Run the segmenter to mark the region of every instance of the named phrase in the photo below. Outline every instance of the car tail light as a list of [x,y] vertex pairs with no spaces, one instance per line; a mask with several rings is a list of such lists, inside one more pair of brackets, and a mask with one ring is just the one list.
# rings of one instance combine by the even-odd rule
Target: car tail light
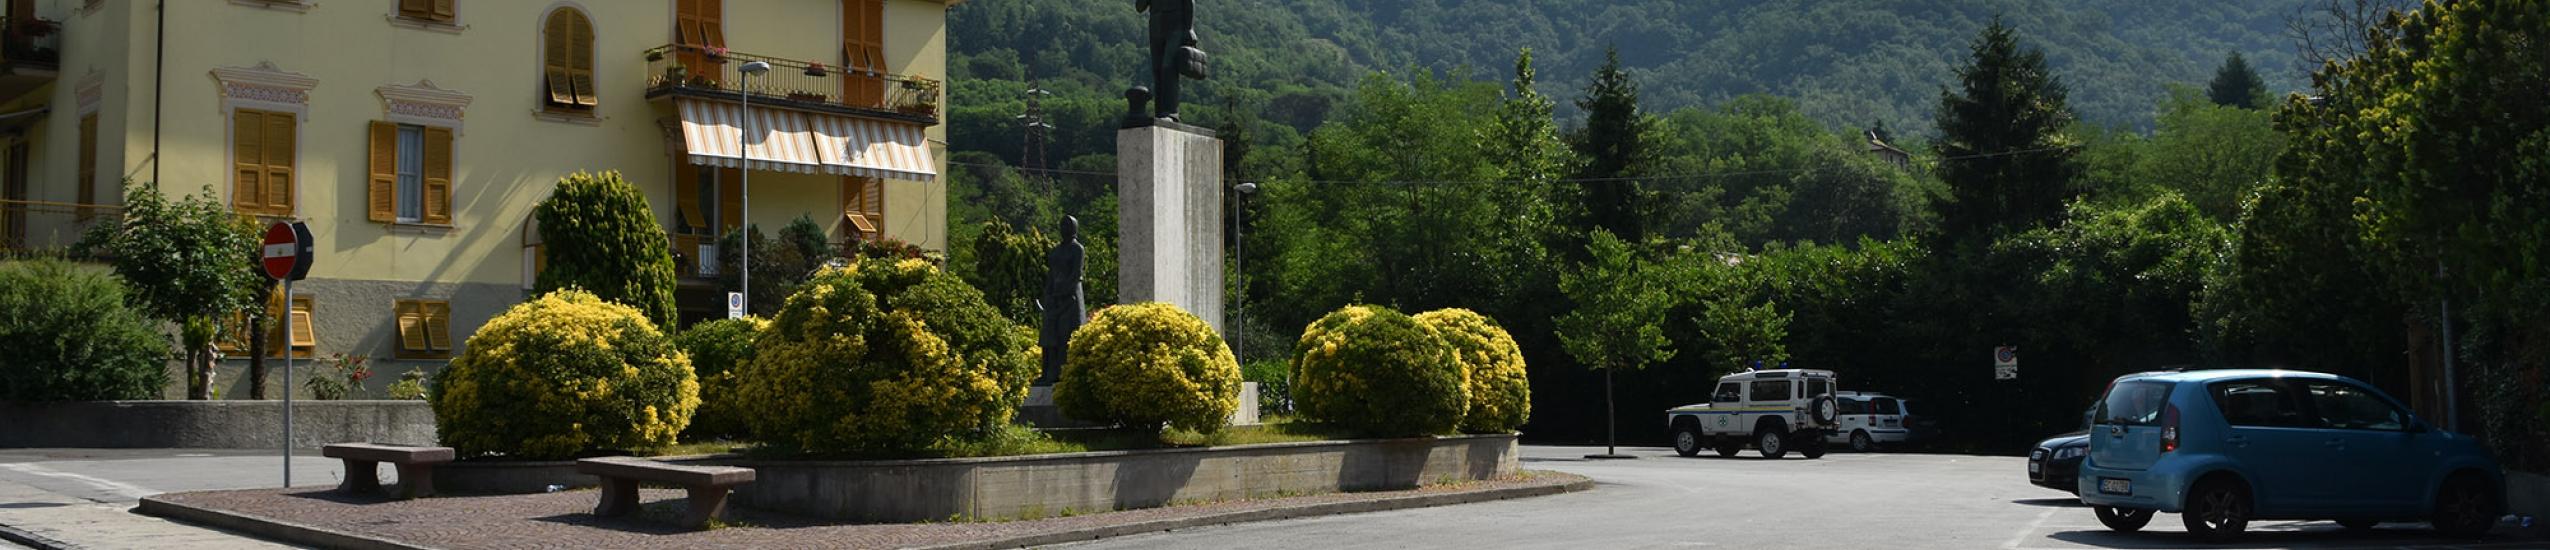
[[2179,445],[2180,412],[2173,404],[2164,407],[2161,419],[2161,453],[2175,452]]

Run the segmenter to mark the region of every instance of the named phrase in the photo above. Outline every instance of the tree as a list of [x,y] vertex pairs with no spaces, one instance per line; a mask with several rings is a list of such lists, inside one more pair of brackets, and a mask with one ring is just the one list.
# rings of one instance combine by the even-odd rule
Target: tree
[[2257,109],[2265,106],[2270,102],[2269,93],[2263,81],[2238,52],[2233,52],[2219,69],[2208,87],[2208,97],[2214,104],[2245,109]]
[[180,331],[186,356],[188,399],[210,399],[215,342],[231,317],[256,308],[257,289],[264,281],[257,271],[259,230],[253,219],[230,211],[208,185],[201,194],[170,200],[157,187],[126,182],[124,215],[120,223],[94,225],[78,245],[79,250],[109,257],[115,273],[132,288],[127,299],[147,316],[187,327]]
[[1965,242],[2016,229],[2044,226],[2061,218],[2065,204],[2074,196],[2073,179],[2077,172],[2071,140],[2064,131],[2073,119],[2066,105],[2066,87],[2048,70],[2043,53],[2018,46],[2014,31],[1997,19],[1975,39],[1969,64],[1957,71],[1961,88],[1942,91],[1936,122],[1942,135],[1934,142],[1939,176],[1949,187],[1951,199],[1939,205],[1942,229],[1948,242]]
[[541,231],[546,269],[539,274],[535,290],[538,295],[569,288],[583,289],[604,300],[632,306],[660,327],[676,326],[674,269],[668,238],[649,207],[643,193],[614,170],[596,174],[579,172],[560,178],[551,196],[536,206],[534,215]]
[[1669,269],[1642,258],[1633,246],[1605,231],[1596,230],[1589,238],[1588,260],[1560,276],[1560,289],[1577,307],[1555,321],[1558,333],[1566,351],[1586,367],[1605,371],[1609,448],[1607,454],[1616,455],[1617,434],[1610,379],[1618,369],[1642,369],[1648,364],[1671,359],[1675,354],[1663,332],[1664,314],[1675,305],[1669,290],[1674,276]]
[[1648,229],[1644,210],[1651,199],[1638,181],[1627,179],[1646,157],[1652,123],[1640,112],[1638,84],[1621,65],[1617,46],[1609,50],[1606,63],[1597,70],[1577,106],[1586,112],[1587,123],[1571,144],[1585,162],[1577,173],[1583,220],[1575,229],[1601,229],[1633,242],[1644,242]]

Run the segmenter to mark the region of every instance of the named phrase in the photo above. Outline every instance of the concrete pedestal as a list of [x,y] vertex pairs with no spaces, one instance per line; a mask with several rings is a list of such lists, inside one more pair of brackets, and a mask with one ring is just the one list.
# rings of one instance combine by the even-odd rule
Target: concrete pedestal
[[1164,302],[1176,305],[1206,321],[1229,340],[1237,336],[1225,331],[1223,221],[1224,206],[1223,143],[1208,130],[1167,122],[1152,126],[1121,129],[1118,134],[1119,216],[1119,303]]

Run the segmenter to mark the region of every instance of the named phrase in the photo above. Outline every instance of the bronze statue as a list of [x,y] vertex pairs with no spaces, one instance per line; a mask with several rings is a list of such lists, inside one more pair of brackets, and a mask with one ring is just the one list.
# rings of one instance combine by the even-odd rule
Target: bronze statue
[[[1179,120],[1180,84],[1182,77],[1203,80],[1208,78],[1207,54],[1200,48],[1194,25],[1195,0],[1134,0],[1137,12],[1148,12],[1151,53],[1150,67],[1153,80],[1152,88],[1137,87],[1127,92],[1130,111],[1127,116],[1127,126],[1147,125],[1154,120],[1175,122]],[[1147,101],[1155,101],[1155,108],[1150,117],[1143,117],[1143,104]]]
[[1040,335],[1044,369],[1035,385],[1051,385],[1058,381],[1071,336],[1087,319],[1082,282],[1086,250],[1077,238],[1077,219],[1066,215],[1062,221],[1060,241],[1048,254],[1048,272],[1042,297],[1037,302],[1043,321]]

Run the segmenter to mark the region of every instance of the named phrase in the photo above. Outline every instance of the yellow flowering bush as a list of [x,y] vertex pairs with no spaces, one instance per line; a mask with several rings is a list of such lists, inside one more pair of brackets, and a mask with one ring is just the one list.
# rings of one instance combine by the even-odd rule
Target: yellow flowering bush
[[1219,334],[1201,319],[1171,304],[1151,302],[1105,308],[1070,337],[1068,358],[1053,392],[1065,415],[1080,419],[1110,422],[1156,432],[1170,425],[1205,433],[1218,432],[1237,408],[1242,376],[1235,358]]
[[770,323],[756,316],[732,319],[720,319],[696,324],[675,337],[676,344],[689,358],[699,381],[700,404],[693,420],[683,433],[684,439],[693,441],[744,436],[750,434],[742,399],[741,367],[752,358],[754,341],[760,331]]
[[912,451],[979,438],[1007,424],[1039,370],[1034,331],[1008,321],[972,287],[923,260],[866,259],[848,268],[825,268],[799,288],[756,339],[754,357],[742,371],[742,398],[753,432],[766,443],[807,452]]
[[1397,437],[1439,434],[1454,431],[1468,409],[1469,391],[1463,370],[1437,330],[1399,312],[1377,306],[1355,305],[1331,313],[1307,327],[1294,352],[1295,397],[1303,415],[1374,436]]
[[1470,394],[1469,407],[1458,427],[1463,431],[1473,433],[1507,433],[1521,426],[1529,418],[1529,383],[1524,359],[1515,340],[1491,319],[1466,309],[1455,308],[1432,311],[1413,316],[1416,322],[1436,329],[1465,373]]
[[598,450],[626,450],[673,445],[699,405],[699,386],[687,357],[636,308],[605,301],[580,290],[563,290],[517,305],[487,323],[467,341],[466,350],[438,373],[428,390],[440,440],[465,456],[497,455],[526,460],[566,459]]

